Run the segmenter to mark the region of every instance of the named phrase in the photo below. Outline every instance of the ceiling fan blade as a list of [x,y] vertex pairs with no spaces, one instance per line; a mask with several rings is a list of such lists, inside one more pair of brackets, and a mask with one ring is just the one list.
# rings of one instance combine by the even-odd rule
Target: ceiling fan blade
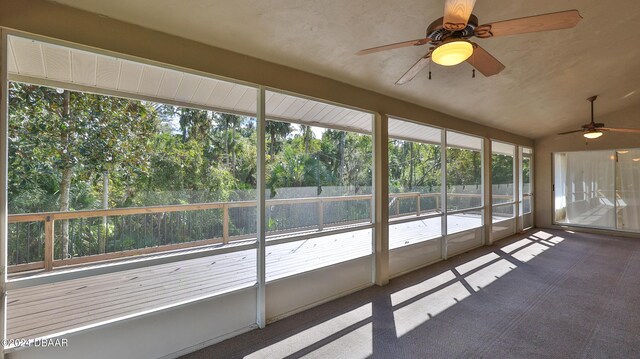
[[443,26],[446,30],[455,31],[463,30],[467,25],[469,18],[472,13],[476,0],[446,0],[445,2]]
[[619,128],[598,128],[598,130],[605,131],[617,132],[634,133],[640,133],[640,129]]
[[364,55],[382,51],[390,50],[404,47],[415,46],[419,46],[427,44],[432,41],[430,38],[422,38],[424,39],[419,39],[390,44],[371,48],[361,50],[356,53],[356,55]]
[[426,54],[415,63],[401,78],[396,81],[395,85],[402,85],[412,80],[428,63],[430,59],[431,55],[431,51]]
[[577,9],[559,12],[508,20],[482,25],[476,28],[476,36],[482,38],[520,34],[553,30],[564,29],[575,27],[582,18]]
[[584,132],[584,130],[575,130],[573,131],[569,131],[556,134],[559,135],[563,135],[575,133],[582,132]]
[[492,76],[497,74],[504,70],[505,66],[499,61],[480,46],[474,43],[474,51],[472,55],[466,61],[469,63],[486,77]]

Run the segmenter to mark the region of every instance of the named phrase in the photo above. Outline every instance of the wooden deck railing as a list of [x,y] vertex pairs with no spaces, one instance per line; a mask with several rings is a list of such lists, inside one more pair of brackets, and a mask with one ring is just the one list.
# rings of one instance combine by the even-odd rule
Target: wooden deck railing
[[[10,273],[39,269],[49,271],[56,267],[74,265],[168,251],[212,244],[227,244],[234,241],[255,237],[255,234],[231,235],[230,228],[232,222],[230,216],[230,209],[235,208],[256,207],[256,201],[237,201],[233,202],[223,202],[125,208],[71,211],[67,212],[50,212],[8,215],[8,224],[13,224],[34,222],[44,224],[44,243],[43,260],[12,265],[8,268]],[[212,210],[222,210],[222,232],[220,236],[177,243],[167,244],[88,255],[77,257],[56,259],[54,255],[56,222],[92,218],[107,218],[140,215],[164,215],[174,212],[190,212]],[[274,199],[266,201],[267,206],[276,206],[308,204],[316,204],[317,223],[313,226],[318,230],[322,230],[328,227],[349,224],[370,222],[370,217],[347,221],[343,220],[325,222],[325,208],[328,203],[347,202],[372,201],[371,195],[355,195],[350,196]],[[397,217],[411,215],[419,216],[427,212],[440,211],[440,193],[426,193],[411,192],[389,194],[390,217]],[[448,193],[449,198],[480,198],[481,194],[470,194]],[[271,230],[269,234],[293,232],[304,230],[309,230],[309,226],[280,230]],[[420,201],[425,198],[435,198],[435,203],[427,208],[423,208]],[[412,205],[400,204],[405,201],[416,202]]]

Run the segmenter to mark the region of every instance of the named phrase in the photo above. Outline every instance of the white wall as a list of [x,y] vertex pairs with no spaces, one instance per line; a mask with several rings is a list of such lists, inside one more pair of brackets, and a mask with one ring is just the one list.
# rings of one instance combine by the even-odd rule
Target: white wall
[[68,346],[61,348],[28,348],[15,351],[5,356],[10,359],[44,358],[53,359],[89,358],[93,359],[134,358],[158,358],[166,356],[175,357],[178,350],[189,348],[194,350],[224,339],[231,333],[235,334],[251,328],[256,321],[256,289],[252,287],[233,293],[157,313],[118,322],[76,334],[65,336],[68,340]]
[[271,322],[354,291],[372,285],[372,255],[352,260],[272,281],[266,284],[266,313],[267,321]]

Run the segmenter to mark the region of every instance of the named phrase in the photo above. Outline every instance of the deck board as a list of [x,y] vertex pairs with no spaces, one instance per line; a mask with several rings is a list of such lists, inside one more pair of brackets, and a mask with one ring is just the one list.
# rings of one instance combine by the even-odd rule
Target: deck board
[[[256,278],[256,261],[254,249],[250,249],[199,258],[77,279],[8,291],[8,338],[37,338],[134,314],[144,310],[149,310],[208,295],[212,296],[231,290],[254,285]],[[268,281],[372,254],[372,229],[362,229],[357,231],[267,246],[266,251],[266,276]],[[390,249],[440,237],[441,218],[430,218],[390,226]],[[480,217],[460,216],[449,216],[449,228],[466,228],[480,226]]]

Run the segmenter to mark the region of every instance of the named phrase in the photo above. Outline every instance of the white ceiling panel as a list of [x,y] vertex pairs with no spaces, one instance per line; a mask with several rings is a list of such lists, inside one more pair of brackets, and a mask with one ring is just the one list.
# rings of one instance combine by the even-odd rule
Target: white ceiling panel
[[163,70],[163,75],[162,80],[160,86],[156,95],[161,98],[174,99],[174,98],[183,75],[181,72],[170,70]]
[[120,75],[120,68],[122,61],[120,61],[116,58],[104,56],[98,56],[97,61],[97,66],[96,87],[111,90],[117,89]]
[[514,156],[515,152],[515,146],[510,144],[505,143],[496,141],[492,141],[491,148],[492,146],[492,152],[494,153],[511,156]]
[[235,85],[227,82],[219,81],[209,98],[207,104],[214,107],[225,108],[233,108],[229,104],[225,103],[225,101],[229,95],[232,89]]
[[18,71],[17,67],[16,66],[15,57],[14,55],[12,46],[8,46],[8,71],[12,73],[17,73]]
[[483,139],[479,137],[464,134],[452,131],[447,131],[447,147],[458,147],[462,148],[475,150],[479,151],[482,150],[482,145]]
[[141,64],[128,61],[124,61],[121,66],[120,79],[119,78],[118,90],[123,91],[127,93],[138,93],[138,91],[142,75],[143,69],[143,65]]
[[67,82],[71,80],[72,76],[70,62],[71,53],[69,49],[65,49],[60,47],[47,44],[42,44],[46,73],[48,78],[54,80]]
[[279,105],[283,102],[286,95],[276,92],[268,91],[265,95],[265,106],[266,112],[274,116],[279,116],[280,114],[276,110]]
[[441,142],[441,129],[406,121],[390,118],[388,124],[389,137],[394,138],[419,142],[423,143],[438,144]]
[[179,85],[175,96],[175,99],[182,102],[190,102],[197,89],[200,82],[200,76],[189,74],[185,74],[182,78],[182,80]]
[[[257,105],[257,88],[143,63],[13,36],[9,38],[10,49],[9,78],[47,86],[59,87],[65,84],[71,89],[175,104],[243,114],[255,114]],[[338,128],[367,133],[371,131],[371,115],[360,111],[274,91],[265,91],[267,117],[316,126]]]
[[72,82],[83,85],[96,85],[97,55],[81,51],[76,52],[72,51],[71,53],[72,69]]
[[207,99],[209,98],[213,90],[216,85],[217,81],[207,78],[202,78],[191,100],[197,104],[206,104]]
[[247,88],[239,86],[233,86],[229,92],[226,99],[224,99],[224,103],[228,104],[231,108],[236,108],[237,105],[246,91],[247,91]]
[[296,100],[297,99],[292,96],[286,96],[278,106],[273,110],[273,114],[277,114],[279,116],[283,116],[289,109]]
[[310,103],[304,99],[299,98],[295,98],[292,104],[283,112],[282,111],[282,116],[286,118],[290,118],[294,116],[302,108],[305,104]]
[[16,70],[25,75],[46,78],[44,68],[43,53],[42,55],[40,43],[32,40],[20,38],[15,38],[15,40],[10,42],[10,45],[13,49],[13,53],[16,60]]
[[143,69],[138,90],[139,93],[148,96],[154,96],[158,91],[164,73],[163,69],[147,66],[146,65]]
[[257,90],[254,88],[246,86],[246,91],[240,99],[235,108],[238,111],[246,113],[255,113],[257,106]]

